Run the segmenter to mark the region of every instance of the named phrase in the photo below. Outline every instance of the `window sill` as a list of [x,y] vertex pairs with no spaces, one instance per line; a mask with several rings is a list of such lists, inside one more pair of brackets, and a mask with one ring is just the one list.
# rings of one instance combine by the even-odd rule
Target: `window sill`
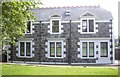
[[95,34],[97,32],[81,32],[81,34]]
[[31,33],[23,33],[26,34],[33,34]]
[[31,56],[18,56],[18,58],[34,58]]
[[96,59],[96,57],[81,57],[81,59]]
[[52,34],[62,34],[60,33],[49,33]]
[[63,57],[47,57],[50,58],[59,58],[57,59],[61,58],[65,58]]

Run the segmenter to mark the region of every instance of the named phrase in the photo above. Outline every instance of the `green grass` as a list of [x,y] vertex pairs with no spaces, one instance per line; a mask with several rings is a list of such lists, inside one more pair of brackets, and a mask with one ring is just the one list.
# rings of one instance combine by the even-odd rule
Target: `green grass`
[[88,68],[76,66],[66,67],[58,67],[44,66],[30,66],[32,65],[27,66],[29,65],[25,66],[26,65],[11,64],[7,65],[9,64],[3,64],[2,67],[2,74],[5,75],[118,75],[118,69],[116,68],[94,68],[86,67]]

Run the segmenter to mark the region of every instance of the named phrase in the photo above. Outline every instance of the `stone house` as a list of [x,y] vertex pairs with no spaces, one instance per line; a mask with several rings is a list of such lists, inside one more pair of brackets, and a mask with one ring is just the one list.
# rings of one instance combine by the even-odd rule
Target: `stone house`
[[18,62],[32,63],[51,64],[107,64],[114,63],[114,46],[112,24],[112,20],[113,18],[111,12],[108,11],[98,6],[77,6],[75,7],[52,7],[40,8],[31,10],[34,14],[36,18],[36,20],[35,21],[29,20],[28,23],[28,31],[25,32],[25,34],[24,38],[19,38],[17,44],[14,48],[13,46],[13,51],[8,52],[9,57],[9,61]]

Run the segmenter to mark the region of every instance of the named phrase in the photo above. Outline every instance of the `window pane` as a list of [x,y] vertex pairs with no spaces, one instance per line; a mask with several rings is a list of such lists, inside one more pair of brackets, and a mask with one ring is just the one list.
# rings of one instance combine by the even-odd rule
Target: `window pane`
[[101,57],[107,57],[108,55],[108,43],[106,42],[101,42],[100,46],[101,44]]
[[89,57],[94,57],[94,42],[89,42]]
[[58,20],[56,21],[52,21],[52,32],[59,32],[59,21]]
[[24,46],[25,46],[24,42],[20,42],[20,56],[24,56],[25,54],[24,55],[25,50],[24,52]]
[[87,20],[82,20],[82,30],[83,32],[87,32]]
[[94,24],[93,20],[89,20],[89,32],[94,32]]
[[30,33],[31,31],[31,21],[28,21],[27,24],[27,33]]
[[50,42],[50,57],[55,57],[55,42]]
[[83,42],[82,45],[82,55],[83,57],[87,57],[87,42]]
[[26,56],[32,56],[30,55],[31,51],[31,43],[30,42],[26,42]]
[[62,57],[62,49],[61,42],[56,42],[56,56],[58,57]]

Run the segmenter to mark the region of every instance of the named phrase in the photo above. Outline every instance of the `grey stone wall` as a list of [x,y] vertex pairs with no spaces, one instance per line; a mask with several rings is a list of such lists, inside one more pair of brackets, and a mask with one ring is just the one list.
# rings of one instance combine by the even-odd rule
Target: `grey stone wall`
[[[68,40],[70,33],[70,23],[62,23],[64,32],[60,34],[52,34],[48,33],[48,25],[51,25],[48,23],[44,23],[40,24],[34,24],[35,28],[33,29],[35,32],[33,34],[25,35],[25,38],[34,38],[33,42],[36,44],[32,46],[36,49],[32,52],[36,55],[32,58],[18,58],[16,55],[16,53],[19,51],[16,51],[16,47],[14,47],[13,58],[14,61],[26,61],[41,62],[56,62],[67,63],[68,61],[68,57],[69,47],[68,47],[69,45]],[[96,61],[96,59],[82,59],[78,58],[78,56],[76,55],[80,54],[77,50],[77,48],[80,46],[76,44],[80,41],[79,38],[91,38],[106,37],[110,37],[110,35],[109,28],[110,30],[109,24],[111,23],[104,23],[100,22],[102,23],[95,23],[98,24],[98,32],[95,34],[82,34],[78,32],[78,25],[80,25],[80,23],[71,23],[71,37],[72,35],[71,42],[71,62],[74,63],[95,63]],[[45,42],[49,41],[47,39],[49,38],[62,38],[66,39],[63,41],[67,43],[66,44],[64,47],[66,48],[66,51],[63,53],[66,54],[66,57],[62,58],[58,59],[60,58],[47,58],[45,55],[48,53],[45,50],[46,47],[47,49],[47,45],[45,45]]]

